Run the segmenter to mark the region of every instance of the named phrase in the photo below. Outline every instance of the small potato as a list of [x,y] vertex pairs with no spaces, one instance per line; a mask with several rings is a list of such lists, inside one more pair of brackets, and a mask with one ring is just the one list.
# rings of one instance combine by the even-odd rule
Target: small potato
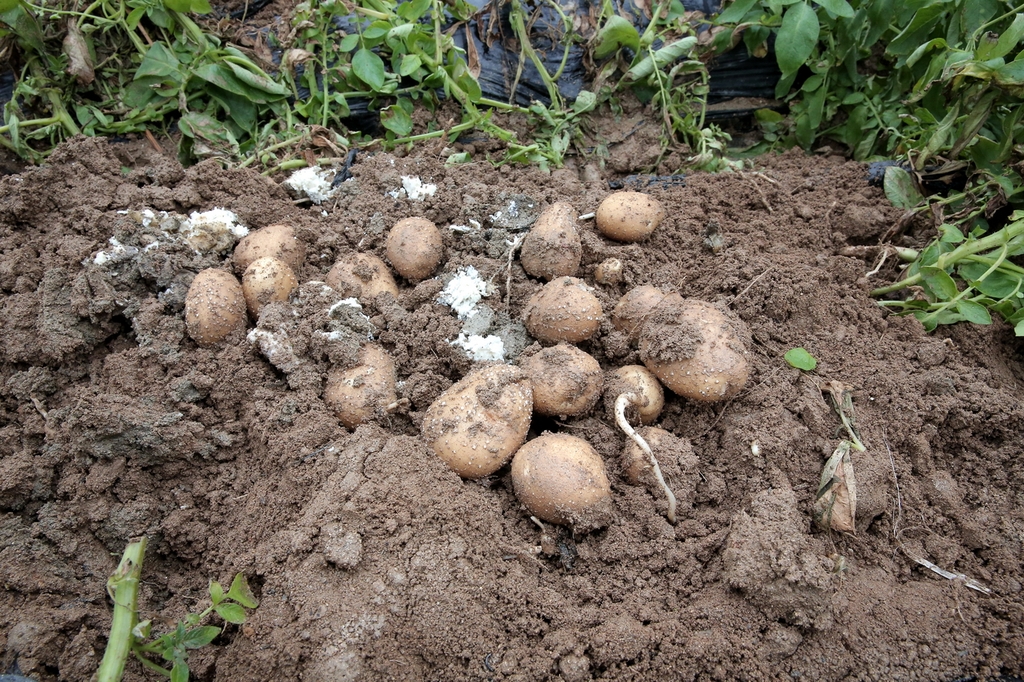
[[591,338],[598,330],[603,317],[603,312],[599,301],[582,280],[571,277],[561,277],[551,281],[529,299],[524,310],[524,320],[528,331],[536,338],[544,342],[553,343],[563,342],[576,343]]
[[550,206],[543,211],[525,238],[521,248],[520,261],[525,271],[531,275],[549,281],[560,276],[576,276],[582,255],[581,238],[576,226],[577,212],[569,203],[559,202]]
[[218,343],[234,331],[244,329],[246,325],[246,306],[242,286],[230,272],[218,269],[207,269],[198,273],[189,287],[185,302],[185,323],[189,336],[201,346],[208,346]]
[[235,271],[240,274],[244,272],[252,262],[260,258],[269,256],[277,258],[286,263],[294,272],[298,272],[305,260],[305,245],[296,237],[294,229],[290,225],[274,224],[252,232],[240,241],[235,248],[233,256]]
[[398,221],[389,232],[386,241],[386,256],[398,273],[407,279],[417,281],[430,277],[441,263],[444,251],[441,233],[432,221],[420,217],[410,217]]
[[372,300],[379,294],[385,292],[391,293],[397,299],[399,291],[391,272],[382,260],[371,254],[355,252],[344,256],[337,261],[326,277],[326,284],[346,298],[355,298],[365,301]]
[[525,439],[531,422],[533,399],[531,384],[525,373],[517,368],[501,364],[487,366],[473,371],[441,394],[427,410],[422,423],[422,434],[427,443],[450,468],[463,478],[474,479],[490,475],[506,464]]
[[612,513],[611,490],[603,460],[587,441],[571,435],[546,432],[519,448],[512,461],[511,473],[515,494],[531,513],[543,520],[557,524],[568,524],[579,532],[601,527],[610,523]]
[[684,298],[678,294],[668,294],[651,312],[640,334],[639,347],[641,359],[666,387],[681,396],[699,401],[717,401],[732,398],[745,386],[750,371],[745,345],[741,338],[750,338],[744,323],[732,314],[728,314],[706,302]]
[[614,328],[627,333],[631,341],[635,344],[643,322],[658,303],[665,297],[665,293],[653,286],[645,285],[632,289],[623,295],[613,310],[611,320]]
[[643,365],[627,365],[608,372],[605,378],[604,404],[610,418],[614,420],[614,402],[623,393],[635,393],[641,397],[640,403],[627,408],[626,417],[639,418],[642,424],[651,424],[657,420],[664,406],[664,390],[655,375]]
[[291,268],[280,259],[268,256],[253,261],[246,269],[242,278],[242,289],[248,311],[253,320],[258,320],[261,309],[265,304],[276,301],[286,301],[298,285],[297,279]]
[[605,285],[615,285],[621,283],[623,279],[623,265],[620,259],[616,258],[609,258],[597,265],[594,274],[594,278],[597,283]]
[[384,414],[387,407],[396,401],[396,381],[394,361],[386,351],[374,344],[365,344],[360,351],[359,364],[348,369],[333,368],[329,371],[324,394],[324,401],[346,427],[352,429]]
[[611,194],[603,200],[596,212],[595,218],[598,230],[603,235],[618,242],[635,242],[647,238],[659,225],[667,214],[660,201],[643,193],[628,191],[622,191]]
[[589,412],[600,398],[603,386],[603,374],[599,364],[592,356],[572,345],[560,344],[553,347],[546,348],[524,360],[521,366],[530,378],[533,388],[533,407],[535,412],[551,416],[575,416]]
[[[623,454],[623,472],[630,483],[636,485],[653,472],[653,468],[648,457],[634,440],[627,438]],[[665,456],[672,449],[678,449],[678,438],[667,430],[657,427],[644,426],[636,431],[647,443],[658,460],[660,465],[666,462]]]

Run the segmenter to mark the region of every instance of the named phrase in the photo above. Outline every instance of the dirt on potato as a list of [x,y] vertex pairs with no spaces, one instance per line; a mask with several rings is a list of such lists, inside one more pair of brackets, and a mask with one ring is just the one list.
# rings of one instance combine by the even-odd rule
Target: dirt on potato
[[[208,161],[189,168],[137,145],[78,138],[59,148],[47,165],[0,178],[0,594],[0,672],[18,672],[40,681],[89,679],[99,664],[112,616],[105,583],[130,538],[148,536],[139,609],[159,633],[202,604],[211,578],[226,584],[237,571],[247,575],[261,606],[189,658],[194,680],[948,680],[1024,673],[1024,420],[1022,347],[1007,325],[956,325],[926,335],[915,320],[888,315],[867,294],[898,274],[891,263],[869,276],[873,262],[840,255],[844,247],[873,243],[899,216],[857,163],[794,152],[755,159],[753,172],[690,175],[685,185],[645,189],[666,207],[666,219],[648,240],[627,246],[607,240],[583,222],[581,274],[607,314],[596,336],[578,344],[606,369],[640,362],[635,347],[606,317],[627,289],[646,284],[730,309],[750,328],[751,377],[743,391],[725,404],[686,401],[670,394],[658,425],[688,443],[685,462],[663,463],[667,478],[686,492],[676,526],[665,521],[663,496],[623,474],[624,437],[600,407],[576,418],[533,418],[530,438],[548,430],[585,438],[604,459],[612,488],[615,520],[600,530],[577,536],[549,527],[545,537],[514,496],[508,466],[479,481],[462,481],[426,446],[419,429],[430,402],[475,366],[455,341],[465,327],[502,338],[508,361],[532,343],[520,321],[527,300],[543,286],[507,258],[510,245],[544,207],[566,200],[582,213],[595,211],[618,164],[580,163],[552,172],[482,162],[446,167],[433,156],[361,155],[335,197],[320,207],[297,202],[275,180]],[[231,268],[231,250],[198,254],[159,218],[215,208],[231,209],[249,229],[290,223],[307,249],[293,302],[268,304],[262,323],[201,348],[187,334],[182,310],[188,283],[203,267]],[[357,250],[384,258],[388,227],[405,217],[426,217],[441,229],[447,258],[436,276],[350,308],[322,281],[338,258]],[[396,360],[397,399],[377,422],[348,431],[322,400],[327,373],[370,335]],[[830,380],[850,385],[864,452],[852,454],[858,493],[856,536],[824,532],[812,524],[812,508],[823,464],[845,434],[821,386]],[[447,278],[468,265],[491,285],[485,317],[463,321],[436,300]],[[623,262],[621,284],[595,284],[594,268],[611,257]],[[800,345],[818,358],[813,373],[792,369],[782,355]],[[419,202],[401,195],[405,175],[438,188]],[[907,239],[920,246],[935,235],[930,222],[913,223]],[[125,680],[158,679],[131,659]],[[919,563],[920,558],[956,575],[948,580]]]

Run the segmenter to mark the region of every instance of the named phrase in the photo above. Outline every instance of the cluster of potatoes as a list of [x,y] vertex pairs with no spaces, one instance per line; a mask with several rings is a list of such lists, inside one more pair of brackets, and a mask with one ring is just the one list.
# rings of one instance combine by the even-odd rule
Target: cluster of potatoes
[[[583,416],[601,401],[613,419],[620,396],[629,396],[629,418],[648,426],[657,420],[664,405],[663,385],[682,397],[700,401],[728,400],[744,388],[749,372],[740,321],[710,304],[642,285],[626,293],[611,312],[610,322],[638,348],[643,365],[631,365],[604,372],[595,358],[574,345],[595,337],[605,316],[600,302],[578,274],[583,250],[574,207],[559,202],[545,209],[522,242],[520,261],[527,274],[548,282],[527,302],[522,315],[526,327],[545,347],[514,366],[496,363],[479,366],[442,393],[428,408],[422,422],[422,434],[429,447],[458,475],[471,480],[491,475],[510,463],[514,492],[530,513],[543,520],[583,530],[607,524],[612,511],[610,483],[603,460],[587,441],[569,434],[547,432],[527,442],[533,413],[555,416]],[[273,301],[285,301],[297,287],[295,272],[305,257],[304,248],[289,226],[275,225],[251,233],[236,246],[232,263],[242,282],[228,270],[211,269],[198,273],[188,292],[185,310],[187,331],[199,345],[213,345],[246,324],[246,313],[257,320],[262,307]],[[355,366],[329,372],[323,399],[349,429],[382,415],[396,400],[395,362],[380,345],[366,343]],[[441,232],[428,219],[413,217],[396,222],[386,237],[386,257],[396,272],[410,282],[432,277],[444,259]],[[666,215],[658,200],[638,192],[618,192],[604,199],[594,216],[599,233],[620,243],[647,239]],[[343,296],[366,300],[386,291],[397,297],[398,288],[387,263],[370,254],[353,253],[337,261],[325,282]],[[624,470],[632,483],[645,481],[658,463],[632,442],[626,448]],[[599,266],[594,278],[605,283],[621,282],[621,264],[612,258]],[[659,442],[674,435],[649,427],[643,431],[655,451]]]

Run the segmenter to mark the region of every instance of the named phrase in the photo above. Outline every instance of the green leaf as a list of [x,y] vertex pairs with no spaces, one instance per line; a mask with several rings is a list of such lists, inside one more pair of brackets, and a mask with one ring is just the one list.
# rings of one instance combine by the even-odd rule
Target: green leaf
[[622,47],[628,47],[635,51],[639,49],[639,34],[632,22],[618,15],[612,15],[595,36],[594,58],[603,59],[618,51]]
[[964,241],[965,237],[961,231],[953,224],[946,223],[939,226],[938,229],[940,233],[940,241],[948,243],[957,244]]
[[154,76],[162,78],[179,73],[180,63],[177,57],[161,42],[156,42],[148,50],[135,74],[135,78],[140,78],[148,76]]
[[237,624],[241,624],[245,622],[246,616],[245,611],[242,606],[232,603],[221,603],[215,607],[216,613],[222,617],[226,622]]
[[777,37],[775,47],[778,64],[784,76],[795,73],[809,58],[818,40],[820,28],[816,12],[803,2],[799,2],[786,9]]
[[8,12],[19,6],[19,0],[0,0],[0,15]]
[[854,16],[854,10],[846,0],[819,0],[819,4],[827,10],[831,15],[839,17],[850,18]]
[[359,35],[354,33],[345,36],[338,44],[338,50],[342,52],[350,52],[358,47],[359,43]]
[[190,10],[191,4],[190,0],[163,0],[163,4],[168,10],[176,12],[186,13]]
[[986,263],[970,262],[964,262],[958,269],[958,274],[967,281],[976,289],[985,295],[1000,300],[1011,296],[1024,288],[1024,282],[1020,275],[998,269],[986,276],[990,266]]
[[405,77],[409,76],[422,66],[422,60],[418,55],[410,54],[403,55],[400,63],[398,72],[400,76]]
[[998,41],[994,48],[985,58],[989,59],[993,58],[1004,57],[1017,47],[1024,36],[1024,14],[1016,14],[1013,22],[999,37]]
[[374,90],[378,91],[383,87],[385,80],[385,66],[381,58],[373,52],[364,48],[357,51],[352,58],[352,67],[356,76]]
[[[187,631],[181,641],[182,645],[187,649],[198,649],[211,643],[221,632],[220,628],[213,626],[202,626]],[[223,606],[228,606],[225,604],[221,604],[218,609]]]
[[674,42],[651,53],[633,65],[623,77],[628,81],[635,81],[648,78],[656,69],[660,69],[687,54],[697,45],[697,38],[693,36],[688,36]]
[[718,17],[718,22],[724,24],[739,23],[747,13],[757,2],[757,0],[736,0],[725,9]]
[[188,682],[189,678],[189,670],[186,664],[181,662],[176,662],[173,667],[170,674],[170,682]]
[[784,358],[788,364],[795,368],[805,371],[813,371],[817,366],[817,360],[808,351],[801,347],[797,347],[789,350],[785,353]]
[[885,171],[883,185],[886,196],[894,206],[907,210],[912,208],[922,201],[923,197],[917,189],[911,176],[906,170],[897,166],[889,166]]
[[[274,96],[272,99],[280,99],[290,94],[289,89],[282,84],[276,82],[261,70],[253,64],[253,71],[233,62],[227,62],[234,75],[243,83],[248,86],[264,93]],[[264,102],[267,98],[260,96]]]
[[432,0],[408,0],[410,1],[400,3],[394,11],[407,22],[417,22],[426,12],[430,8]]
[[223,600],[224,594],[223,588],[218,581],[210,581],[209,594],[214,605],[218,604]]
[[1023,320],[1015,325],[1014,331],[1015,335],[1019,337],[1024,336],[1024,320]]
[[950,300],[955,298],[960,293],[956,284],[949,274],[942,269],[934,266],[927,266],[920,269],[920,273],[925,284],[938,300]]
[[573,111],[576,115],[588,112],[594,109],[597,103],[597,98],[594,92],[586,90],[581,90],[573,103]]
[[989,311],[982,305],[976,302],[967,300],[962,300],[957,303],[957,310],[966,320],[976,324],[986,325],[991,324],[992,320]]
[[244,574],[238,573],[234,578],[227,594],[227,597],[237,602],[247,608],[254,609],[258,607],[259,603],[255,598],[250,589]]

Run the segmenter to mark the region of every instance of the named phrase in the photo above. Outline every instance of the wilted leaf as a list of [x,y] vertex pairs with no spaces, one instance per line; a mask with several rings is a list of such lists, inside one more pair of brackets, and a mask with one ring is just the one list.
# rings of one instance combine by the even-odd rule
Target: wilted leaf
[[855,528],[857,493],[852,462],[850,456],[851,442],[843,440],[824,465],[814,505],[814,517],[821,527],[855,535]]
[[257,608],[259,604],[250,589],[244,574],[238,573],[234,578],[227,594],[227,597],[248,608]]
[[897,166],[891,166],[886,168],[883,182],[884,192],[891,203],[898,208],[911,209],[924,199],[915,185],[912,176],[905,170]]
[[92,57],[85,37],[75,20],[68,20],[67,25],[67,33],[63,41],[63,50],[69,61],[67,69],[68,73],[74,76],[81,85],[88,85],[94,81],[95,75]]

